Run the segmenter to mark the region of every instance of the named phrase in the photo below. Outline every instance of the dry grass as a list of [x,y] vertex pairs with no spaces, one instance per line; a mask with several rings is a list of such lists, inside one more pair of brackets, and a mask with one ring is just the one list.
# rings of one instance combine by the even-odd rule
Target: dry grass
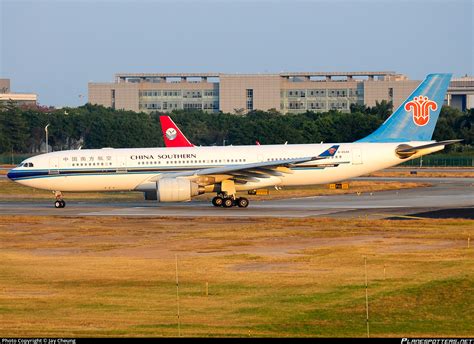
[[[363,258],[368,256],[368,268],[371,332],[372,336],[472,336],[474,293],[474,248],[466,249],[468,235],[473,237],[473,220],[419,220],[415,221],[304,219],[122,218],[118,217],[80,218],[3,216],[0,222],[0,311],[2,318],[0,336],[177,336],[175,269],[175,253],[179,258],[181,326],[183,336],[365,336],[365,299]],[[205,282],[209,282],[209,296],[205,295]]]
[[5,175],[7,174],[9,169],[11,169],[15,167],[15,165],[0,165],[0,175]]
[[362,193],[369,193],[373,192],[395,190],[430,186],[433,184],[427,183],[414,182],[380,181],[349,181],[349,189],[330,189],[327,184],[322,185],[295,187],[286,187],[281,190],[269,189],[269,195],[263,196],[253,196],[249,195],[248,198],[253,199],[267,200],[317,196]]

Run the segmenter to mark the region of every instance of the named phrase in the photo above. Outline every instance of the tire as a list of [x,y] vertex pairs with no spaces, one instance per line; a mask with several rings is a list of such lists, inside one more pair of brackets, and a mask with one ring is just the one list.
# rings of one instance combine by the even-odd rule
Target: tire
[[243,197],[242,197],[238,199],[237,202],[238,207],[243,208],[244,208],[248,207],[249,203],[248,199],[247,199]]
[[55,201],[54,205],[56,209],[57,208],[62,208],[62,202],[60,201]]
[[64,208],[66,206],[66,202],[63,200],[61,200],[61,208]]
[[224,201],[222,197],[217,196],[212,199],[212,203],[215,207],[219,207],[222,206]]
[[223,203],[223,207],[228,208],[232,207],[234,204],[234,203],[233,199],[229,198],[225,198],[227,199],[224,199]]

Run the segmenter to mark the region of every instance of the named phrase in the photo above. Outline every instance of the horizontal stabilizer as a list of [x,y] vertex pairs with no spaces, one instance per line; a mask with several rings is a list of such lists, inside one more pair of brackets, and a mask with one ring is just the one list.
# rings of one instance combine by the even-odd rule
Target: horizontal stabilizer
[[400,145],[396,150],[397,155],[398,155],[403,158],[406,158],[411,156],[415,154],[421,150],[440,146],[445,146],[456,143],[464,140],[460,139],[456,139],[454,140],[448,140],[436,142],[414,147],[409,145]]

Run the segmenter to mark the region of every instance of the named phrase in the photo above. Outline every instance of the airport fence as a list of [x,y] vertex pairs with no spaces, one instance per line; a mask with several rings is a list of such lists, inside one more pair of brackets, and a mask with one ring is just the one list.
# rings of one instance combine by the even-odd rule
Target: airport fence
[[428,167],[474,167],[474,157],[470,156],[460,156],[438,155],[434,155],[432,156],[426,156],[408,161],[402,164],[401,166]]
[[20,163],[22,161],[34,155],[32,154],[0,154],[0,164],[7,164],[16,165]]

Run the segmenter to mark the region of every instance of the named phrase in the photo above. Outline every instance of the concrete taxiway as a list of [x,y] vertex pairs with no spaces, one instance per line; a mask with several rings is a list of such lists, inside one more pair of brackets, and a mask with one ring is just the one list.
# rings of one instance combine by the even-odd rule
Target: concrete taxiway
[[463,208],[464,213],[474,212],[474,178],[375,178],[358,178],[358,180],[383,180],[416,181],[434,183],[431,187],[407,189],[359,194],[351,194],[328,196],[319,196],[279,200],[251,201],[249,208],[216,208],[206,201],[194,201],[183,203],[175,203],[159,204],[153,201],[120,201],[103,203],[96,201],[68,201],[66,196],[67,207],[63,209],[54,209],[52,201],[42,200],[30,202],[6,201],[0,201],[0,215],[48,215],[71,216],[129,216],[152,217],[248,217],[336,217],[340,218],[359,217],[382,218],[448,209]]

